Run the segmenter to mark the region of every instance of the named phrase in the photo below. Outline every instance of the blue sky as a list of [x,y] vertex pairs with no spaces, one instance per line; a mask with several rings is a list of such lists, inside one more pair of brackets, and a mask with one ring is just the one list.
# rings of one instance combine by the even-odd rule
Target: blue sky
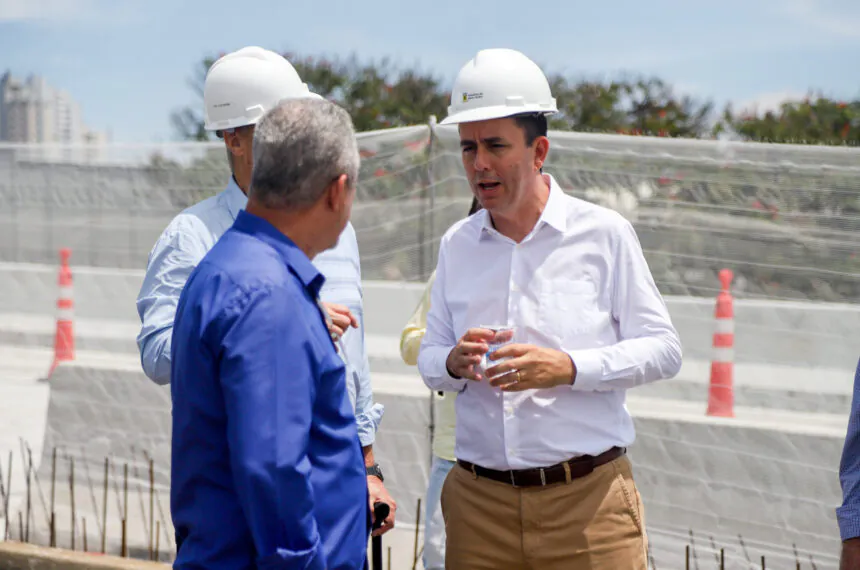
[[483,47],[509,47],[523,51],[547,70],[592,77],[628,71],[658,75],[675,84],[679,91],[722,102],[774,104],[788,96],[801,96],[811,87],[833,97],[852,98],[860,95],[860,0],[614,0],[605,2],[570,0],[527,2],[521,0],[412,2],[385,0],[248,1],[204,0],[0,0],[0,72],[7,69],[20,76],[38,72],[52,85],[68,90],[82,105],[85,123],[94,129],[110,129],[114,142],[151,142],[175,139],[169,120],[170,111],[184,104],[199,104],[187,83],[195,64],[207,55],[255,44],[274,50],[333,56],[355,53],[364,58],[391,57],[396,63],[429,69],[450,84],[462,64]]

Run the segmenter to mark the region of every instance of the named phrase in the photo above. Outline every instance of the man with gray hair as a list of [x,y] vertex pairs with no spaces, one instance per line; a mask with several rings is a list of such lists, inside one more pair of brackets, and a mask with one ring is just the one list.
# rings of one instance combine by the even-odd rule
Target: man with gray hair
[[[141,325],[138,342],[143,370],[151,380],[163,386],[170,383],[172,332],[180,293],[193,269],[233,223],[246,204],[254,163],[252,143],[256,123],[281,100],[299,98],[321,98],[309,90],[292,65],[281,55],[256,46],[248,46],[222,56],[208,70],[204,86],[205,129],[216,134],[223,142],[229,159],[231,175],[223,191],[184,210],[169,223],[152,248],[137,302]],[[392,508],[383,525],[373,533],[382,534],[394,527],[397,504],[384,487],[382,469],[375,459],[373,446],[377,430],[384,413],[384,405],[374,402],[369,360],[366,348],[359,247],[355,230],[348,222],[335,246],[313,259],[314,265],[327,279],[320,296],[329,314],[329,328],[347,367],[347,386],[354,409],[365,460],[368,487],[373,501],[387,502]]]
[[319,253],[335,245],[350,216],[360,160],[352,122],[343,108],[319,99],[294,99],[281,102],[258,122],[252,148],[254,163],[247,208],[192,272],[179,300],[173,334],[171,364],[173,411],[171,509],[177,540],[176,569],[363,569],[371,521],[365,468],[353,410],[347,391],[344,363],[338,355],[327,326],[327,312],[320,306],[319,293],[325,279],[310,261]]

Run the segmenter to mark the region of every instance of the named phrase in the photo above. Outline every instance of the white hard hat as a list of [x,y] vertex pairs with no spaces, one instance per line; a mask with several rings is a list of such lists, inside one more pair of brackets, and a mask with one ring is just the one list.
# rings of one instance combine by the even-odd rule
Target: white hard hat
[[522,53],[509,49],[487,49],[481,51],[461,69],[454,83],[448,115],[440,124],[453,124],[493,119],[528,113],[551,114],[557,112],[556,100],[552,96],[548,80],[540,68]]
[[208,70],[204,87],[205,129],[218,131],[256,124],[266,112],[273,108],[283,99],[305,97],[320,97],[309,91],[308,86],[301,79],[295,69],[283,56],[256,46],[250,46],[228,54],[218,59]]

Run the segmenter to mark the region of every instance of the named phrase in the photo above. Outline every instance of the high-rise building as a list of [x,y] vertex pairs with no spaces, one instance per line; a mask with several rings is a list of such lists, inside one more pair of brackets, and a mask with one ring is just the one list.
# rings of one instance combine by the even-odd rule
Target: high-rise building
[[[20,143],[44,143],[66,145],[77,147],[104,146],[107,142],[107,134],[91,131],[84,126],[80,106],[66,91],[57,89],[49,85],[42,77],[31,75],[25,80],[18,79],[7,72],[0,77],[0,141]],[[91,159],[100,155],[99,149],[91,148],[82,149],[82,153],[75,152],[76,149],[68,148],[61,151],[53,150],[48,154],[70,158],[79,154]]]

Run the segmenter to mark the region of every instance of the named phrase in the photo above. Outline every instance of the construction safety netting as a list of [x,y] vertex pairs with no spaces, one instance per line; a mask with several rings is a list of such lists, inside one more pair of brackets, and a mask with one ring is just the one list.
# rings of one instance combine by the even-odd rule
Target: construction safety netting
[[[721,547],[730,556],[726,568],[748,568],[763,554],[777,566],[834,567],[839,542],[834,510],[841,500],[837,470],[847,419],[860,327],[860,150],[854,149],[552,132],[550,155],[545,167],[569,194],[618,210],[633,223],[684,345],[684,366],[678,378],[629,391],[627,403],[637,422],[637,441],[631,452],[646,507],[655,567],[680,568],[686,544],[703,565],[713,564]],[[0,146],[0,279],[16,299],[0,306],[0,342],[4,337],[4,311],[53,314],[54,304],[39,297],[36,284],[44,273],[53,288],[59,248],[71,248],[78,306],[80,316],[125,318],[134,329],[134,298],[151,247],[165,226],[180,210],[223,189],[229,176],[223,143],[172,143],[159,145],[110,145],[102,147]],[[448,227],[466,214],[472,197],[462,169],[457,130],[445,127],[418,126],[359,134],[362,164],[353,220],[360,246],[370,358],[377,389],[388,408],[377,445],[405,524],[416,520],[415,501],[426,485],[429,415],[425,394],[411,399],[397,381],[420,383],[415,372],[398,361],[399,332],[435,265],[439,240]],[[133,365],[117,373],[103,365],[96,371],[81,364],[62,371],[54,384],[40,475],[45,479],[53,447],[59,447],[61,467],[73,456],[88,466],[97,490],[105,456],[132,466],[133,483],[143,487],[141,537],[150,521],[146,501],[149,461],[154,460],[161,499],[165,500],[169,457],[169,399],[146,383]],[[734,272],[734,418],[706,417],[718,273],[725,268]],[[161,508],[163,540],[169,542],[167,503]]]

